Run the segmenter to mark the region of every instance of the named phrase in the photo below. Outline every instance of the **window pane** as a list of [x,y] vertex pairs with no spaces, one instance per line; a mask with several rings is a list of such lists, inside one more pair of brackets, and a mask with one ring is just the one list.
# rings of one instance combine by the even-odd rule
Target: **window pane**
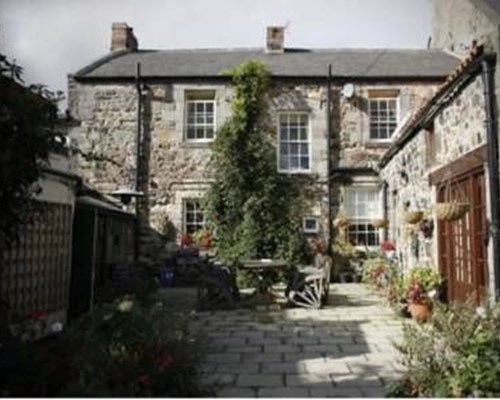
[[292,125],[297,125],[298,123],[298,115],[296,114],[290,114],[289,119],[289,124]]
[[298,155],[299,153],[299,144],[290,143],[290,154],[294,155]]
[[213,113],[214,108],[213,106],[215,105],[211,102],[207,102],[206,105],[206,112],[209,113]]
[[280,146],[280,154],[283,155],[288,155],[289,153],[288,149],[289,145],[286,143],[281,143]]
[[290,156],[290,168],[293,169],[298,169],[299,167],[299,158],[294,156]]
[[280,169],[284,170],[288,170],[289,168],[288,157],[283,156],[281,157],[280,158]]
[[309,158],[307,157],[301,157],[301,168],[304,169],[309,169]]
[[195,129],[191,127],[189,127],[187,133],[187,138],[190,139],[194,139],[195,137]]
[[298,140],[298,131],[296,127],[290,127],[290,131],[289,132],[290,136],[290,140],[294,140],[294,141]]
[[206,130],[206,138],[208,139],[212,139],[214,136],[214,131],[212,127],[207,127]]
[[308,144],[300,144],[300,154],[303,155],[308,155]]
[[280,128],[280,139],[283,140],[288,140],[288,131],[286,127],[282,126]]

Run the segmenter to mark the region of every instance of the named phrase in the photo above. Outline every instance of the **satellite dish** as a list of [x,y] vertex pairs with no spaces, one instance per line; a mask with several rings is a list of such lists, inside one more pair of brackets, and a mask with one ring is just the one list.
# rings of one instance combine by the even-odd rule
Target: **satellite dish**
[[344,85],[341,91],[342,96],[348,99],[352,98],[354,94],[354,85],[350,83],[348,83]]

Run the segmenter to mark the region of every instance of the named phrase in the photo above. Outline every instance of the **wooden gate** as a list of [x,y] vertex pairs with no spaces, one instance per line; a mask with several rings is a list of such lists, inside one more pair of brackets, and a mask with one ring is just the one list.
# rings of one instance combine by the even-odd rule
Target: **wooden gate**
[[471,206],[470,212],[457,221],[438,221],[438,248],[440,269],[447,282],[447,297],[449,301],[463,301],[470,300],[479,304],[485,295],[487,276],[487,229],[484,168],[478,167],[453,178],[451,181],[443,182],[437,187],[437,202],[451,201],[468,201]]

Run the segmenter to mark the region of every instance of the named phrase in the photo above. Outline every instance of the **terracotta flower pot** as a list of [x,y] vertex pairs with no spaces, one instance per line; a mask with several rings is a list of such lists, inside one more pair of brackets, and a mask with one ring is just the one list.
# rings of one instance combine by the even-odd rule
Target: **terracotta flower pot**
[[408,309],[413,318],[414,319],[418,322],[425,322],[430,318],[431,312],[431,306],[428,304],[411,303],[410,305],[409,303]]

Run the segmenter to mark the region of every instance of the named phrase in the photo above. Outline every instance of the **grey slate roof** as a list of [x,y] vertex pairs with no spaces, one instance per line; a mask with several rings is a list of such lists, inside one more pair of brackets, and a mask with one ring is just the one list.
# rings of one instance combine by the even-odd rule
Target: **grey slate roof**
[[444,77],[456,67],[460,60],[441,50],[435,49],[426,50],[360,49],[347,49],[313,50],[287,49],[286,53],[276,54],[267,53],[262,49],[214,50],[167,50],[163,51],[143,50],[135,52],[124,52],[106,56],[77,72],[74,78],[130,78],[135,76],[137,60],[141,62],[141,75],[145,77],[198,78],[218,77],[225,69],[236,66],[247,60],[256,59],[265,63],[270,69],[273,76],[309,78],[326,77],[330,62],[332,66],[333,77],[375,78]]

